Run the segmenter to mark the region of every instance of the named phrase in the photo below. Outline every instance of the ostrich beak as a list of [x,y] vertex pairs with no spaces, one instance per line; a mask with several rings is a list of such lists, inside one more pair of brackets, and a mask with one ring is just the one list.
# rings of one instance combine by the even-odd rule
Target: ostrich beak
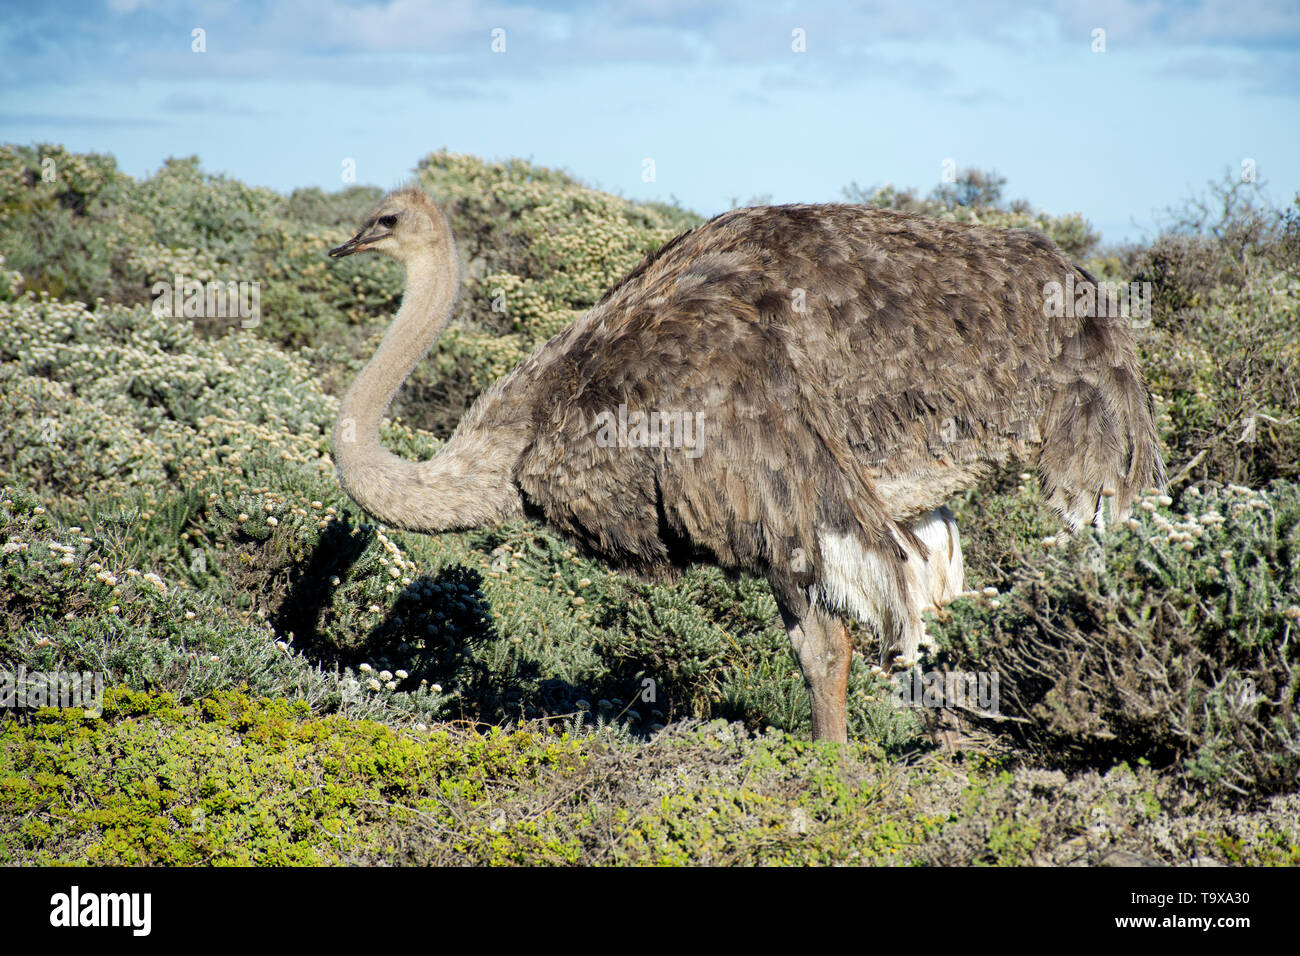
[[376,231],[374,224],[364,228],[353,237],[343,244],[332,249],[328,253],[331,258],[340,258],[361,251],[365,251],[365,247],[369,244],[390,236],[392,232]]

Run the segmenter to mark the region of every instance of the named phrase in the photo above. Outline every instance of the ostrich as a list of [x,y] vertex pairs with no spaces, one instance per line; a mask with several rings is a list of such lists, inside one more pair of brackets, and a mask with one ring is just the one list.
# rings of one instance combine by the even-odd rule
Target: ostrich
[[1164,483],[1149,399],[1126,320],[1109,315],[1044,314],[1045,289],[1092,279],[1039,232],[1008,231],[847,204],[774,206],[732,210],[674,238],[639,264],[591,309],[481,394],[431,461],[405,461],[381,446],[379,422],[402,383],[449,321],[458,288],[458,259],[448,221],[421,188],[403,187],[385,197],[353,238],[328,253],[336,258],[364,251],[388,254],[406,268],[401,307],[374,355],[345,394],[333,436],[338,479],[355,503],[389,526],[426,533],[466,530],[526,516],[538,518],[610,565],[650,578],[666,578],[695,561],[767,579],[810,692],[813,737],[845,742],[851,645],[845,619],[864,621],[881,638],[881,664],[912,665],[924,636],[921,614],[964,588],[958,530],[943,503],[1010,460],[1034,455],[1047,501],[1072,529],[1099,518],[1106,498],[1121,517],[1141,488]]

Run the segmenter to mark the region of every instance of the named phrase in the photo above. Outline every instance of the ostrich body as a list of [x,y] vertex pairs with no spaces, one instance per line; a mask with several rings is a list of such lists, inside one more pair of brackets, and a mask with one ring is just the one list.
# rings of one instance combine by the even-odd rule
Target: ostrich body
[[[845,741],[850,644],[845,618],[866,621],[881,638],[882,662],[912,663],[924,633],[920,612],[964,588],[956,527],[942,503],[1011,459],[1035,457],[1048,501],[1072,528],[1099,519],[1104,498],[1122,515],[1139,489],[1164,481],[1150,405],[1126,319],[1101,315],[1044,317],[1045,286],[1088,277],[1038,232],[1005,231],[853,205],[796,205],[733,210],[673,239],[645,259],[591,309],[479,397],[440,452],[428,462],[400,459],[380,445],[379,422],[401,384],[446,326],[456,297],[459,268],[451,231],[440,211],[419,188],[392,192],[334,257],[373,249],[405,264],[406,289],[400,309],[374,356],[344,397],[333,439],[341,487],[366,511],[393,527],[437,534],[535,516],[613,566],[654,578],[699,561],[768,580],[810,690],[814,737]],[[623,427],[655,416],[669,428]]]

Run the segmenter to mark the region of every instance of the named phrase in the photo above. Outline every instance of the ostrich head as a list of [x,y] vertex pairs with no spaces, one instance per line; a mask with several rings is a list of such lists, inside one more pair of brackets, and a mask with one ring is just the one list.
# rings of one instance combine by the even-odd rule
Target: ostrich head
[[406,187],[389,193],[365,219],[356,235],[341,245],[330,250],[329,255],[333,258],[339,258],[359,252],[373,251],[383,253],[404,262],[414,251],[436,247],[448,233],[446,222],[439,210],[423,191],[415,187]]

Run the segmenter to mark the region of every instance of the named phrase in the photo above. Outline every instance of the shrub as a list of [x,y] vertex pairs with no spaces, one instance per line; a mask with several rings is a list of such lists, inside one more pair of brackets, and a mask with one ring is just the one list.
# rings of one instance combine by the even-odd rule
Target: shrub
[[[727,718],[729,741],[774,729],[808,733],[808,697],[765,584],[702,567],[669,584],[646,585],[613,574],[532,522],[467,534],[428,536],[394,533],[353,514],[334,477],[328,437],[340,394],[389,322],[402,288],[399,268],[373,259],[329,262],[324,251],[349,236],[378,190],[298,191],[287,198],[204,173],[194,160],[174,160],[146,181],[125,178],[108,159],[13,146],[0,152],[0,256],[21,246],[34,223],[53,222],[43,261],[0,260],[0,458],[4,656],[14,664],[98,668],[136,692],[171,693],[182,708],[231,688],[307,702],[313,713],[364,716],[401,728],[459,718],[495,724],[539,719],[642,747],[677,722]],[[1048,553],[1040,542],[1060,530],[1016,468],[955,501],[973,583],[1009,589],[1008,607],[965,601],[941,624],[954,662],[1004,668],[1023,757],[1076,764],[1142,757],[1162,766],[1162,779],[1230,795],[1288,790],[1294,769],[1287,739],[1293,660],[1283,643],[1294,592],[1293,504],[1299,446],[1293,220],[1273,240],[1261,232],[1243,246],[1249,268],[1216,273],[1204,288],[1190,264],[1171,269],[1170,296],[1193,295],[1139,334],[1177,489],[1194,482],[1205,502],[1181,506],[1199,516],[1217,507],[1226,524],[1204,523],[1191,553],[1155,520],[1188,523],[1157,510],[1107,538],[1104,566],[1092,568],[1085,539]],[[420,366],[383,427],[383,441],[400,456],[428,458],[480,388],[577,315],[650,249],[699,219],[669,204],[637,204],[586,188],[567,174],[515,160],[496,164],[440,151],[423,159],[416,175],[447,206],[464,259],[464,297],[438,351]],[[760,834],[779,817],[737,808],[751,793],[739,781],[643,812],[636,860],[800,858],[784,837],[769,854]],[[152,313],[150,283],[176,274],[261,281],[263,322],[252,330]],[[962,219],[1044,229],[1077,254],[1092,242],[1086,222],[1003,204],[992,179],[962,195],[921,198],[884,189],[874,201]],[[921,746],[921,728],[857,658],[850,676],[850,734],[895,756]],[[929,848],[918,861],[1029,859],[1045,840],[1007,818],[982,830],[972,823],[962,850]],[[530,852],[482,827],[470,841],[486,859],[522,859]],[[1214,477],[1270,487],[1261,507],[1209,484]],[[934,835],[924,827],[860,834],[886,848]],[[1253,711],[1238,714],[1231,689],[1251,679],[1262,698]],[[816,808],[841,824],[863,805],[851,800]],[[1240,556],[1212,577],[1209,541]],[[989,783],[1003,815],[1022,791]],[[38,176],[48,154],[66,174],[49,184]],[[714,820],[673,829],[673,817],[693,810]],[[1104,261],[1114,278],[1135,261],[1117,254]],[[869,633],[853,628],[866,661],[876,657]]]
[[999,675],[1001,717],[986,723],[1007,733],[1034,759],[1053,765],[1107,766],[1118,760],[1175,761],[1189,777],[1218,792],[1253,795],[1294,789],[1300,772],[1300,721],[1297,714],[1300,668],[1294,638],[1300,628],[1300,486],[1279,481],[1262,493],[1235,486],[1185,492],[1178,515],[1146,495],[1131,519],[1100,539],[1088,532],[1071,541],[1052,539],[1016,573],[1007,594],[956,602],[935,629],[953,670],[985,670]]
[[998,228],[1029,228],[1042,232],[1060,246],[1067,255],[1078,261],[1084,259],[1097,244],[1099,237],[1081,215],[1052,216],[1044,212],[1034,212],[1026,201],[1017,201],[1008,205],[1000,200],[1005,178],[983,170],[964,170],[953,185],[940,185],[923,198],[910,189],[899,190],[891,184],[868,189],[853,182],[843,190],[844,197],[851,202],[935,217],[951,221],[975,223]]
[[1275,214],[1274,225],[1257,246],[1236,249],[1240,231],[1253,235],[1257,225],[1223,227],[1225,237],[1172,234],[1161,238],[1134,260],[1135,280],[1153,283],[1153,328],[1139,335],[1143,365],[1161,409],[1161,429],[1172,463],[1181,463],[1186,477],[1261,486],[1277,478],[1295,479],[1300,472],[1300,341],[1295,331],[1300,320],[1300,270],[1294,257],[1287,255],[1285,215]]

